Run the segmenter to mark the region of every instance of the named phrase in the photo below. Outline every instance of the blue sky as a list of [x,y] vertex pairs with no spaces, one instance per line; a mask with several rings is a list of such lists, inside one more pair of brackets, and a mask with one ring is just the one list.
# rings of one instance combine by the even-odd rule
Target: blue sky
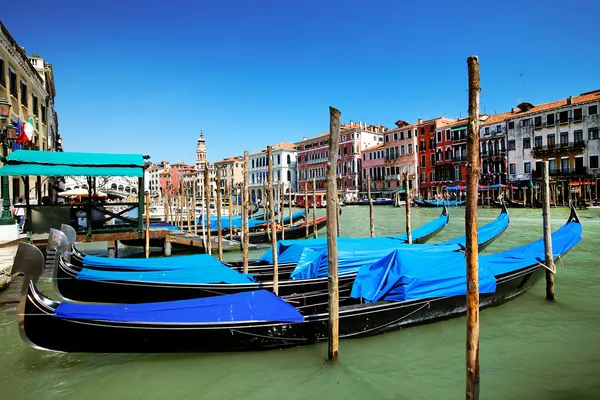
[[[65,151],[133,152],[151,155],[154,162],[161,160],[193,162],[198,134],[204,131],[210,161],[257,150],[284,140],[292,142],[328,131],[330,104],[341,110],[343,122],[351,120],[390,126],[398,119],[413,121],[440,116],[465,117],[467,106],[467,57],[474,54],[480,57],[482,91],[481,108],[489,113],[506,111],[523,100],[536,104],[600,88],[600,44],[597,25],[600,4],[597,0],[564,2],[548,1],[335,1],[112,1],[93,2],[66,0],[51,4],[46,1],[31,0],[25,8],[16,0],[1,6],[0,19],[27,53],[38,53],[54,66],[57,90],[56,102]],[[473,28],[467,27],[470,19],[477,22]]]

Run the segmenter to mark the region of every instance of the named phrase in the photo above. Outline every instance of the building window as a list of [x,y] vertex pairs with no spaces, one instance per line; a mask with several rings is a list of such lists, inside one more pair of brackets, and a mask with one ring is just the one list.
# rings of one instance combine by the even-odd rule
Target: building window
[[598,113],[598,107],[597,105],[593,105],[588,107],[588,115],[597,115]]
[[9,86],[10,94],[16,98],[17,98],[18,94],[17,83],[17,76],[15,72],[11,69],[9,69]]
[[[421,134],[422,136],[425,135],[425,128],[423,127],[420,128]],[[416,135],[416,131],[415,129],[415,133]]]
[[534,127],[541,127],[542,125],[542,117],[540,116],[536,116],[534,119]]
[[287,163],[288,165],[291,164],[291,157],[288,153],[287,158]]
[[510,121],[508,124],[508,129],[514,129],[514,121]]
[[437,134],[437,141],[438,143],[442,141],[442,131],[438,131]]
[[489,135],[490,133],[490,129],[489,127],[485,127],[484,135]]
[[568,132],[563,132],[561,133],[560,134],[560,142],[561,146],[565,146],[568,145]]
[[553,134],[549,134],[547,137],[547,141],[548,147],[552,147],[555,146],[556,142],[555,139],[555,135]]
[[524,162],[524,173],[530,173],[531,171],[531,163],[529,162]]
[[511,150],[515,150],[515,140],[509,140],[508,143],[508,148],[509,152]]
[[394,141],[398,140],[398,133],[396,132],[395,131],[393,135]]
[[413,146],[412,144],[408,144],[408,154],[412,154]]
[[595,140],[599,139],[599,128],[589,128],[588,131],[588,140]]
[[431,153],[430,156],[430,165],[432,168],[435,164],[435,157],[436,157],[435,153]]
[[574,133],[574,142],[579,144],[583,143],[583,130],[575,130]]
[[47,123],[47,111],[46,106],[42,104],[41,109],[41,113],[42,123],[45,124]]
[[422,168],[426,167],[426,159],[425,155],[422,155],[421,158],[421,166]]
[[532,120],[531,118],[527,118],[527,119],[522,120],[522,126],[525,127],[532,126]]
[[451,133],[450,129],[447,129],[446,132],[446,141],[450,140],[450,137]]
[[501,125],[497,125],[496,128],[496,133],[500,134],[502,131],[502,127]]
[[523,148],[525,149],[529,149],[531,146],[531,142],[530,138],[523,138]]
[[367,160],[366,159],[366,154],[363,154],[362,157],[363,161]]
[[407,139],[413,138],[412,137],[412,130],[408,130],[407,133],[407,137],[406,135]]
[[568,157],[564,157],[566,158],[561,158],[561,170],[567,172],[568,172],[570,166],[569,159]]
[[559,113],[559,123],[564,123],[568,122],[568,109],[567,111],[563,111]]
[[400,132],[400,140],[404,140],[405,136],[404,137],[404,132]]
[[27,86],[24,81],[21,81],[20,83],[21,99],[21,103],[24,107],[28,107],[28,101]]
[[598,159],[598,155],[590,155],[589,158],[589,168],[594,169],[595,169],[599,168]]
[[287,181],[290,182],[291,180],[291,171],[289,170],[287,170]]
[[516,174],[516,164],[514,163],[510,163],[510,169],[509,167],[510,174]]
[[5,70],[5,64],[3,59],[1,57],[0,60],[0,85],[3,85],[1,86],[6,87]]
[[573,110],[573,117],[574,121],[581,121],[582,119],[582,108],[578,108]]
[[554,114],[547,114],[546,119],[546,124],[549,125],[554,125],[555,123],[555,121]]
[[402,145],[400,147],[400,154],[403,155],[405,154],[405,147],[406,146]]
[[430,172],[430,182],[434,182],[435,180],[435,172],[431,171],[433,172]]
[[33,94],[32,92],[32,106],[33,110],[32,110],[34,115],[37,116],[39,115],[38,110],[38,99],[34,92]]
[[533,139],[535,140],[534,145],[535,148],[541,148],[542,146],[542,136],[537,136]]
[[386,143],[389,142],[389,135],[385,135],[385,141]]

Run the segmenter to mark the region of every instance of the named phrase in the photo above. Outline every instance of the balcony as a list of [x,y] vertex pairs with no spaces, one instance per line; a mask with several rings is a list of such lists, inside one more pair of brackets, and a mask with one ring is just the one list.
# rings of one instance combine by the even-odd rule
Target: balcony
[[402,175],[387,175],[386,174],[385,179],[391,181],[396,180],[400,180],[402,179]]
[[436,161],[436,165],[438,165],[449,164],[453,162],[452,158],[445,158],[447,159],[437,160]]
[[466,162],[467,160],[467,156],[465,155],[461,156],[454,156],[452,160],[453,164],[454,163]]
[[[575,176],[586,175],[587,172],[585,167],[575,167],[577,168],[557,169],[549,171],[549,175],[552,176]],[[541,173],[540,176],[541,178]]]
[[555,153],[559,152],[570,151],[582,151],[585,147],[585,141],[581,140],[572,142],[557,144],[551,144],[543,146],[538,145],[533,147],[531,150],[532,154],[537,155],[542,155]]

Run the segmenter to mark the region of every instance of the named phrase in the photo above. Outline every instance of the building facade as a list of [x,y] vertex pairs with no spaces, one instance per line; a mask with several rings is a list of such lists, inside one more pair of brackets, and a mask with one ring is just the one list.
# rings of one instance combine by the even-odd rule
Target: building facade
[[366,191],[368,187],[368,177],[370,177],[371,186],[371,190],[379,191],[385,189],[385,153],[384,144],[380,143],[370,148],[365,149],[362,153],[362,164],[361,162],[362,170],[362,191]]
[[[336,176],[338,189],[344,193],[345,198],[350,199],[354,194],[355,200],[362,185],[362,151],[379,144],[383,143],[383,133],[388,129],[383,126],[367,125],[366,123],[349,121],[351,123],[342,125],[340,129],[340,138],[338,152],[338,167]],[[325,177],[328,154],[328,144],[329,132],[310,138],[304,138],[296,143],[296,149],[298,156],[298,189],[303,192],[306,186],[311,191],[314,179],[316,190],[325,190]]]
[[[34,57],[28,57],[23,48],[19,46],[4,25],[0,21],[0,99],[4,98],[11,104],[10,113],[7,121],[16,126],[18,122],[24,123],[31,119],[35,128],[30,142],[25,145],[27,149],[46,151],[51,150],[62,151],[62,140],[58,132],[58,119],[54,107],[55,92],[53,72],[51,65],[38,56]],[[52,178],[42,180],[39,189],[35,177],[30,178],[30,192],[25,194],[25,185],[20,177],[11,177],[8,197],[14,202],[17,198],[27,196],[31,199],[36,199],[40,195],[55,198],[56,194],[64,188],[63,182]]]
[[506,185],[508,182],[508,171],[506,129],[506,119],[511,113],[502,113],[489,116],[480,125],[480,156],[481,160],[480,183],[483,186],[487,186],[499,184]]
[[239,188],[243,183],[243,162],[244,160],[242,156],[233,156],[214,163],[215,167],[220,170],[220,181],[218,185],[223,194],[224,194],[228,187],[231,188]]
[[[399,190],[408,188],[409,191],[418,191],[418,176],[417,172],[418,168],[417,159],[418,152],[417,141],[417,133],[416,125],[409,124],[405,121],[400,120],[395,123],[397,127],[387,131],[384,136],[385,162],[385,167],[384,176],[386,189]],[[406,183],[404,173],[408,172],[408,187]]]
[[[296,147],[293,143],[283,142],[272,146],[273,166],[273,174],[274,180],[273,184],[275,193],[275,199],[279,198],[278,194],[280,185],[283,186],[284,193],[292,192],[293,193],[297,192],[297,158]],[[254,153],[249,154],[249,184],[250,198],[253,203],[259,203],[265,196],[264,189],[267,185],[268,181],[268,165],[267,148]]]

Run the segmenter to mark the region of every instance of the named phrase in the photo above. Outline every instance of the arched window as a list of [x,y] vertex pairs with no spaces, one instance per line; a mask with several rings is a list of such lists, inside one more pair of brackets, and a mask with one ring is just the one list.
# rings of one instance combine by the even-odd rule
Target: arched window
[[288,153],[287,158],[287,163],[288,165],[291,164],[291,157]]
[[128,186],[125,187],[125,192],[130,193],[131,192],[131,188]]
[[452,159],[452,149],[449,147],[447,147],[446,152],[446,161],[451,161]]
[[281,161],[281,157],[278,153],[277,158],[277,165],[280,165]]
[[87,184],[83,184],[82,187],[82,188],[87,189],[88,187],[88,185]]
[[255,161],[253,158],[252,163],[252,167],[253,169],[255,165]]
[[119,185],[118,188],[119,191],[123,191],[124,189],[123,185]]
[[136,188],[132,188],[131,191],[132,193],[136,194],[137,193],[137,189]]
[[[287,181],[290,182],[291,180],[291,172],[289,169],[287,172]],[[288,157],[289,159],[289,154]]]
[[443,154],[441,149],[437,149],[436,156],[436,160],[438,161],[442,161],[443,159]]
[[75,186],[74,189],[79,189],[79,186]]
[[111,190],[117,190],[117,185],[116,183],[112,183],[111,186]]

